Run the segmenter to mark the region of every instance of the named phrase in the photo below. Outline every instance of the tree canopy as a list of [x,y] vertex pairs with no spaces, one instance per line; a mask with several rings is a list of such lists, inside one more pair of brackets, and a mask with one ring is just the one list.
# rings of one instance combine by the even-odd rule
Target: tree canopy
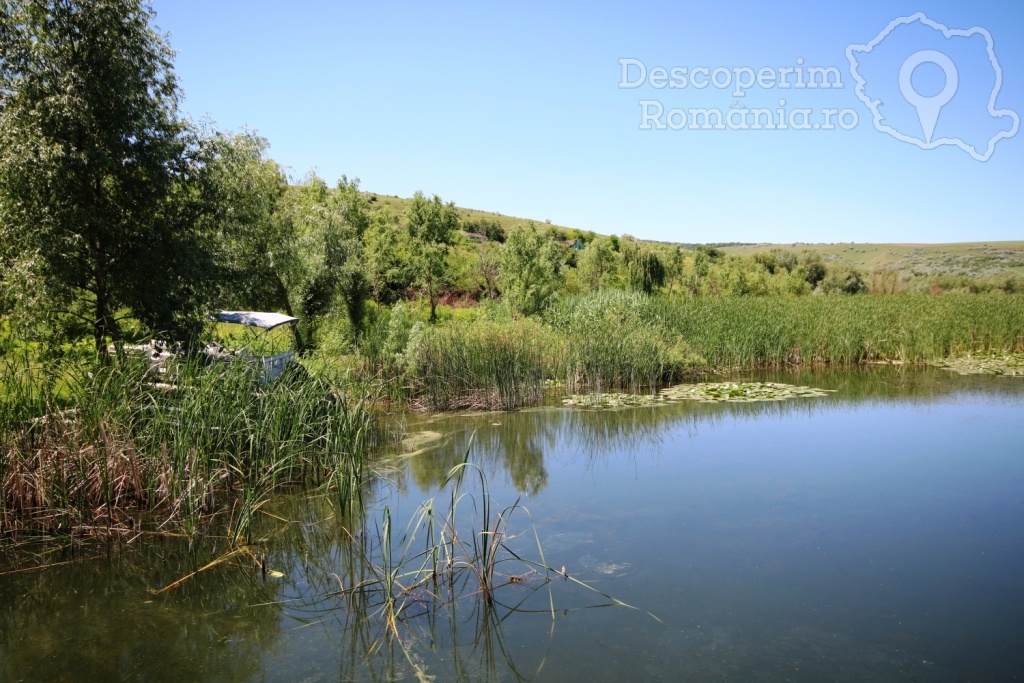
[[118,343],[121,336],[118,312],[123,309],[152,328],[180,334],[193,330],[202,308],[197,291],[211,265],[210,254],[204,250],[200,223],[204,147],[177,111],[179,93],[172,67],[172,50],[150,26],[151,8],[138,0],[4,0],[0,17],[0,258],[7,308],[27,319],[70,313],[89,325],[99,350],[108,338]]

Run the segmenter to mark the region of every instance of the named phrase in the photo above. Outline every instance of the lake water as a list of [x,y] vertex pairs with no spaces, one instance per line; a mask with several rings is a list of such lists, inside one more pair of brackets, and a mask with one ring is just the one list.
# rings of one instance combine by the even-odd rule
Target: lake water
[[[813,681],[914,680],[937,681],[1015,680],[1024,676],[1024,379],[955,376],[941,371],[870,369],[747,377],[836,389],[830,396],[769,403],[717,404],[692,403],[600,411],[551,408],[510,413],[405,418],[406,429],[442,434],[422,452],[380,462],[365,483],[362,505],[343,509],[329,495],[286,499],[266,511],[251,555],[266,556],[266,575],[247,552],[225,558],[223,544],[190,548],[179,539],[157,536],[76,551],[37,549],[33,560],[8,557],[0,570],[0,680],[293,681],[432,680],[545,681],[706,680]],[[489,518],[513,503],[501,539],[530,565],[499,551],[493,605],[477,589],[469,569],[414,587],[428,541],[423,526],[405,547],[398,542],[429,498],[439,519],[450,507],[450,488],[437,488],[468,451],[473,467],[465,472],[455,525],[468,547],[478,536],[486,501],[491,507]],[[397,618],[389,625],[379,577],[391,570]],[[152,592],[217,559],[217,563],[165,593]],[[388,518],[395,549],[386,558],[379,549]],[[444,588],[445,577],[466,582]]]

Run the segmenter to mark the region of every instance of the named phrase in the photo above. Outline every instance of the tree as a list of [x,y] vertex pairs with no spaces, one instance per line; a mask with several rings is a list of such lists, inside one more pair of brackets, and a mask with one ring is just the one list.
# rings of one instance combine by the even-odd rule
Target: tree
[[476,233],[482,235],[489,241],[495,241],[499,243],[505,243],[506,236],[504,231],[496,220],[487,218],[482,218],[468,221],[464,225],[465,232]]
[[178,89],[172,68],[172,49],[149,26],[153,13],[141,0],[5,0],[0,7],[0,279],[14,309],[26,319],[74,313],[90,326],[98,352],[109,340],[120,343],[119,311],[125,309],[148,326],[182,336],[195,331],[203,310],[200,284],[213,268],[200,223],[205,196],[201,186],[205,149],[192,129],[177,116]]
[[607,285],[609,280],[617,269],[620,256],[613,246],[611,238],[607,237],[598,237],[590,242],[579,254],[577,269],[580,277],[587,285],[590,290],[600,290]]
[[406,224],[410,240],[412,264],[421,285],[427,294],[430,305],[430,323],[436,322],[436,308],[441,285],[445,276],[448,251],[454,240],[459,223],[458,212],[453,201],[445,204],[437,194],[431,200],[427,200],[421,191],[417,191],[406,211]]
[[215,301],[226,308],[291,310],[286,296],[282,295],[281,267],[289,257],[288,251],[293,245],[293,236],[278,213],[288,188],[287,177],[274,161],[264,158],[269,142],[249,132],[236,134],[215,133],[209,137],[213,152],[209,167],[215,210],[206,217],[211,223],[218,249],[217,260],[220,267],[219,288]]
[[386,209],[380,209],[372,214],[370,224],[364,235],[364,261],[369,285],[376,303],[390,304],[399,301],[408,287],[412,284],[408,254],[405,248],[404,232],[391,212]]
[[809,250],[804,250],[801,254],[798,261],[798,270],[812,289],[816,287],[826,276],[827,269],[822,257],[819,253]]
[[858,294],[866,291],[867,287],[862,275],[857,269],[849,266],[833,266],[821,281],[818,287],[820,291],[826,294]]
[[518,225],[513,228],[508,237],[500,257],[499,286],[514,315],[529,315],[539,312],[545,307],[561,281],[561,270],[564,260],[562,247],[538,232],[534,223],[525,227]]
[[623,252],[629,285],[631,289],[649,294],[664,284],[666,275],[665,267],[658,256],[650,248],[643,248],[634,244],[624,249]]
[[[311,338],[321,318],[328,314],[338,302],[343,303],[352,329],[358,331],[362,322],[364,304],[368,291],[362,257],[362,232],[369,223],[365,201],[358,191],[358,181],[349,181],[344,176],[334,190],[312,173],[300,186],[290,188],[284,196],[274,217],[275,223],[272,235],[278,240],[264,256],[275,298],[273,308],[282,308],[288,313],[302,318],[301,328]],[[299,337],[299,344],[308,345],[310,340]]]
[[498,288],[497,282],[499,273],[498,255],[500,254],[497,243],[491,242],[483,242],[478,246],[479,266],[479,271],[482,278],[483,278],[488,298],[493,301],[497,298]]
[[249,308],[284,311],[303,319],[295,330],[297,347],[305,348],[319,319],[341,301],[354,331],[358,330],[367,293],[361,239],[369,222],[367,205],[358,189],[358,182],[343,177],[334,190],[314,174],[292,188],[276,163],[265,157],[267,141],[249,133],[215,136],[215,154],[209,165],[212,191],[219,209],[208,217],[216,230],[221,283],[217,304],[227,308]]

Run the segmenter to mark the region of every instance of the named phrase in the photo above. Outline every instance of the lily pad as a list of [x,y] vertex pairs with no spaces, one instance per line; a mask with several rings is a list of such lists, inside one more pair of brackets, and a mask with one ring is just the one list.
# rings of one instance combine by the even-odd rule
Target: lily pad
[[732,402],[777,401],[798,398],[825,396],[836,391],[809,387],[767,382],[723,382],[715,383],[682,384],[664,389],[659,393],[667,400],[675,401],[684,400],[694,400],[704,402]]
[[952,371],[962,375],[979,374],[999,375],[1019,377],[1024,377],[1024,354],[1020,353],[1001,354],[991,353],[989,354],[970,354],[963,356],[944,359],[933,364],[938,367]]
[[562,400],[565,405],[584,408],[613,408],[629,406],[641,406],[687,400],[694,400],[704,402],[733,402],[778,401],[787,399],[824,396],[835,391],[809,387],[767,382],[723,382],[717,383],[682,384],[664,389],[655,395],[643,395],[619,393],[610,393],[571,395]]
[[562,401],[564,405],[585,408],[610,408],[647,405],[664,401],[661,395],[617,393],[595,393],[593,394],[583,394],[566,396]]

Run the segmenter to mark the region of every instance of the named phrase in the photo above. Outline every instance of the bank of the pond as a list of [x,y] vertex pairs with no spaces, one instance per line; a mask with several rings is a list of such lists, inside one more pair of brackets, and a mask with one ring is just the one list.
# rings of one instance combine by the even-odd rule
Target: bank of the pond
[[372,374],[406,390],[404,395],[425,410],[482,409],[513,409],[542,402],[546,387],[556,384],[571,394],[616,391],[639,394],[709,373],[745,369],[804,366],[847,366],[876,362],[923,363],[972,354],[1008,354],[1024,352],[1024,295],[746,297],[680,299],[621,292],[604,292],[558,300],[538,319],[511,320],[489,307],[475,318],[429,327],[412,322],[404,308],[382,312],[372,324],[360,357]]
[[211,515],[230,515],[234,535],[245,534],[253,514],[283,488],[327,486],[353,489],[366,456],[379,441],[374,397],[382,395],[428,411],[516,409],[541,404],[553,394],[651,394],[671,385],[726,371],[788,367],[852,366],[873,362],[920,363],[960,356],[1011,358],[1003,365],[1013,368],[1024,348],[1024,295],[903,296],[677,299],[618,291],[558,299],[541,317],[511,320],[501,307],[483,306],[469,318],[427,327],[405,305],[375,311],[357,343],[356,376],[330,372],[331,362],[305,380],[256,388],[243,370],[183,367],[177,390],[157,389],[138,368],[115,362],[94,366],[66,359],[49,363],[4,358],[0,364],[0,529],[62,535],[97,529],[132,529],[143,523],[168,523],[194,534]]
[[333,485],[343,490],[352,486],[367,451],[377,442],[375,419],[364,389],[343,378],[322,373],[289,377],[268,385],[258,385],[244,363],[208,366],[179,363],[172,384],[154,382],[141,366],[117,358],[98,365],[67,359],[46,364],[6,361],[0,364],[0,484],[0,529],[7,538],[41,535],[64,537],[126,531],[145,528],[194,534],[214,515],[228,516],[231,536],[244,539],[254,514],[276,493],[289,487]]

